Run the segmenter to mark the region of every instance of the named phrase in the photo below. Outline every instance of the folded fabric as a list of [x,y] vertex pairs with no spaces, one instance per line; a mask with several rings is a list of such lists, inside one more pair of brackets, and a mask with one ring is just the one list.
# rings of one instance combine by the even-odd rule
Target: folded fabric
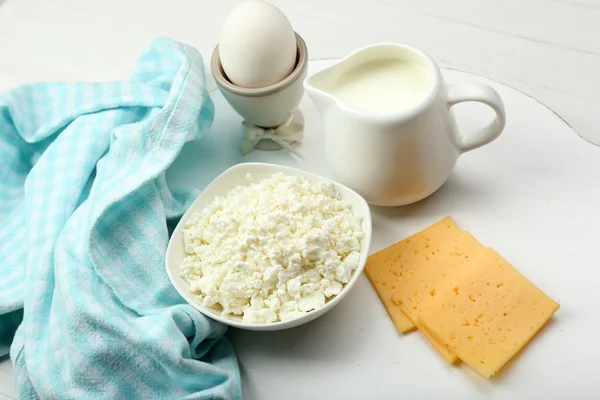
[[198,139],[212,121],[215,110],[205,87],[203,59],[195,49],[161,37],[143,54],[130,82],[93,84],[34,84],[0,94],[0,351],[5,351],[12,340],[10,355],[15,367],[15,385],[21,398],[93,399],[97,398],[166,399],[174,398],[217,399],[241,398],[238,364],[222,325],[203,316],[184,302],[168,281],[163,262],[169,235],[166,221],[179,217],[194,197],[194,192],[170,190],[164,176],[186,141]]

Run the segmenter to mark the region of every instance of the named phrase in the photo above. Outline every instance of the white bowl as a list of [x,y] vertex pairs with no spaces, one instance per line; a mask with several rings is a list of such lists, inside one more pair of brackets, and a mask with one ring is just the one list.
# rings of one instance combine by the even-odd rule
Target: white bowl
[[250,185],[246,178],[247,173],[251,174],[254,182],[270,177],[274,173],[281,172],[286,174],[305,177],[314,182],[328,180],[323,177],[296,169],[279,165],[260,163],[243,163],[234,166],[223,173],[207,186],[186,212],[175,229],[169,242],[166,254],[166,267],[167,273],[174,287],[187,302],[204,315],[228,325],[244,329],[270,331],[286,329],[301,325],[322,315],[331,309],[343,299],[355,284],[365,265],[368,255],[371,240],[372,226],[369,206],[363,198],[353,190],[336,182],[332,181],[344,202],[351,204],[354,215],[361,217],[365,235],[361,243],[359,263],[350,280],[338,295],[327,301],[325,305],[294,320],[264,324],[254,324],[243,322],[241,316],[222,315],[220,309],[206,307],[196,303],[187,283],[180,275],[180,266],[186,255],[185,251],[182,231],[186,222],[194,213],[199,212],[214,201],[216,196],[224,196],[227,192],[240,185]]

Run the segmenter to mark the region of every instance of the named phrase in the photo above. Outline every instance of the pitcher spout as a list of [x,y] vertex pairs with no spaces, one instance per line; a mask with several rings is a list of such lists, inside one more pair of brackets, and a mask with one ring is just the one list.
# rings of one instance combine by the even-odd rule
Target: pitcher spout
[[359,64],[364,63],[365,59],[370,57],[369,54],[364,54],[365,52],[369,53],[369,50],[359,50],[347,56],[336,63],[309,77],[304,80],[304,87],[307,93],[315,104],[322,116],[325,116],[325,111],[337,108],[341,110],[344,102],[338,99],[335,89],[342,77]]
[[318,84],[319,79],[313,79],[317,76],[312,76],[304,80],[304,87],[307,93],[317,108],[321,115],[326,111],[335,105],[335,98],[328,92]]
[[317,108],[320,114],[322,115],[335,104],[335,101],[331,95],[317,88],[308,86],[305,83],[305,88],[307,93]]
[[309,77],[304,80],[304,86],[307,93],[315,104],[322,116],[326,110],[330,109],[336,105],[338,101],[332,91],[335,86],[348,68],[348,58],[345,58],[333,65]]

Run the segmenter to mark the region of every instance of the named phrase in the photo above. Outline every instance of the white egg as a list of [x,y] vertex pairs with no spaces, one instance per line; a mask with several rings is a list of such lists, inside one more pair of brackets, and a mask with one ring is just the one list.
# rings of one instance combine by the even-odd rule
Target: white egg
[[225,20],[222,28],[219,46],[219,55],[224,72],[232,83],[239,86],[249,88],[259,88],[274,84],[282,80],[292,72],[296,64],[297,50],[296,40],[293,28],[286,16],[276,7],[268,2],[257,0],[250,0],[242,3],[232,10]]

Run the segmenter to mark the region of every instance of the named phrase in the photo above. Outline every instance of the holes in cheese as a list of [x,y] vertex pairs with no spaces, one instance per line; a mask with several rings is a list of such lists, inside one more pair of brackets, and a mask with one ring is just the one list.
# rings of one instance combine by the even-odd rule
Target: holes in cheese
[[441,297],[420,314],[420,321],[436,339],[443,343],[464,362],[486,377],[491,377],[528,343],[538,331],[558,309],[559,305],[536,287],[492,249],[485,249],[478,260],[462,274],[446,284],[458,289],[453,295]]
[[410,237],[384,249],[370,256],[367,261],[365,271],[367,276],[376,290],[390,317],[399,332],[404,333],[416,328],[413,323],[392,301],[392,293],[413,275],[415,270],[424,262],[431,262],[431,258],[435,255],[435,250],[445,241],[459,235],[461,231],[451,217],[447,217],[442,220]]
[[484,247],[469,232],[461,232],[452,219],[448,217],[428,228],[371,256],[368,260],[365,270],[399,332],[405,332],[417,326],[423,335],[447,362],[453,363],[459,358],[486,377],[492,376],[528,343],[557,310],[559,306],[492,250]]
[[411,320],[431,343],[435,349],[439,351],[446,361],[454,363],[457,358],[445,345],[438,343],[425,328],[419,324],[419,316],[423,311],[428,310],[434,305],[438,299],[450,296],[456,296],[455,277],[471,266],[476,259],[482,254],[485,248],[469,232],[461,232],[458,236],[445,241],[436,250],[430,262],[424,263],[415,270],[411,278],[397,289],[392,296],[392,300]]

